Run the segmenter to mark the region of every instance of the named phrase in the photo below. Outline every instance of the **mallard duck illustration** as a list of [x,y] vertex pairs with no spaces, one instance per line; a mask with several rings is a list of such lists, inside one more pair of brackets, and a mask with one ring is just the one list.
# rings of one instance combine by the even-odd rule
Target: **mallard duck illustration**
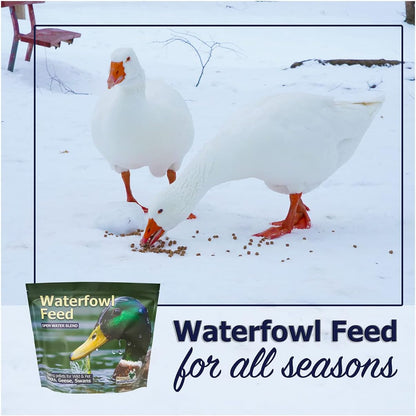
[[139,301],[131,297],[123,296],[115,299],[114,304],[106,307],[102,312],[93,330],[85,342],[70,354],[70,361],[78,360],[86,356],[109,341],[114,339],[125,340],[126,342],[124,354],[114,371],[113,377],[117,383],[132,382],[140,378],[146,377],[148,362],[150,357],[149,348],[151,340],[151,325],[146,307]]

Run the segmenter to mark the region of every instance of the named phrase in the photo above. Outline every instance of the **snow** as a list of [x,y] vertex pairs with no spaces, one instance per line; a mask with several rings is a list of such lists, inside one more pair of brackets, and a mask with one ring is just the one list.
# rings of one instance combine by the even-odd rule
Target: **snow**
[[134,233],[138,229],[144,229],[147,221],[145,215],[141,209],[137,209],[137,205],[126,202],[123,203],[117,202],[106,204],[106,205],[101,213],[97,218],[94,225],[99,229],[117,235]]
[[[162,283],[160,303],[268,303],[395,304],[401,302],[400,174],[401,164],[400,131],[401,66],[366,68],[355,66],[323,66],[313,61],[294,69],[289,68],[294,61],[314,58],[327,59],[339,57],[401,59],[400,27],[269,27],[73,27],[83,33],[72,46],[63,45],[58,51],[38,48],[36,71],[36,272],[38,281],[98,280],[150,281]],[[270,246],[257,247],[249,257],[243,249],[253,234],[267,228],[269,222],[285,218],[288,198],[271,192],[260,181],[252,180],[223,184],[211,190],[196,208],[197,219],[181,224],[167,235],[188,248],[185,258],[130,251],[130,244],[138,244],[138,236],[103,238],[105,230],[128,234],[135,223],[145,225],[139,207],[131,206],[125,214],[124,190],[120,177],[114,173],[92,144],[90,129],[90,116],[99,95],[105,89],[110,53],[116,47],[127,43],[134,47],[148,78],[162,78],[176,88],[186,100],[194,119],[196,134],[194,145],[184,161],[184,165],[235,111],[261,97],[284,91],[306,91],[348,99],[385,95],[386,101],[352,159],[317,190],[305,195],[304,202],[311,207],[312,229],[305,231],[296,231]],[[31,65],[21,60],[25,48],[21,45],[14,74],[3,69],[3,133],[3,155],[4,178],[14,177],[4,183],[5,253],[4,273],[15,277],[3,279],[7,303],[24,303],[24,294],[17,283],[29,280],[33,247],[32,191],[33,160],[32,111],[27,102],[33,81]],[[169,38],[189,32],[203,40],[221,42],[224,47],[215,49],[198,88],[194,87],[201,67],[193,50],[182,42],[164,43]],[[222,13],[236,13],[230,21],[237,22],[240,14],[252,12],[260,18],[278,6],[274,4],[193,4],[189,11],[189,20],[197,11],[210,10],[214,17]],[[155,179],[146,168],[132,172],[132,191],[143,205],[149,204],[153,195],[166,184],[166,179]],[[68,3],[39,8],[38,22],[51,22],[53,17],[64,14],[68,23],[76,19]],[[2,51],[4,66],[7,60],[10,27],[4,18]],[[413,82],[405,80],[405,104],[410,105]],[[405,67],[405,78],[412,77],[413,65],[410,56]],[[332,3],[326,12],[318,11],[320,18],[337,7]],[[146,7],[149,13],[157,11],[161,4]],[[88,11],[96,10],[96,4],[85,4]],[[134,6],[122,3],[119,8],[129,10]],[[214,234],[220,235],[216,241],[207,241]],[[399,15],[396,5],[392,16]],[[198,40],[190,38],[201,48]]]
[[[1,9],[2,25],[2,304],[26,306],[24,283],[33,281],[34,249],[36,244],[36,281],[99,281],[156,282],[161,284],[159,304],[401,304],[401,272],[403,255],[404,303],[414,305],[414,28],[404,24],[404,146],[401,150],[401,67],[322,66],[314,61],[290,70],[292,62],[309,59],[355,58],[401,59],[401,27],[405,2],[187,2],[81,2],[76,7],[70,2],[49,2],[36,6],[37,24],[70,24],[69,30],[82,32],[82,37],[56,50],[36,49],[36,150],[33,144],[33,63],[24,62],[25,45],[20,44],[14,72],[6,71],[13,32],[7,8]],[[131,244],[139,245],[138,236],[105,236],[105,231],[122,234],[144,226],[146,219],[138,206],[126,204],[121,176],[113,172],[92,143],[89,120],[98,96],[105,90],[110,52],[120,46],[133,46],[148,78],[161,78],[178,90],[187,102],[194,120],[196,134],[194,145],[184,161],[184,167],[206,141],[210,140],[233,112],[262,97],[284,91],[305,91],[347,99],[385,95],[385,102],[352,159],[323,184],[302,199],[310,208],[312,229],[295,231],[271,244],[258,247],[253,234],[267,228],[269,222],[285,218],[289,198],[271,191],[261,182],[253,179],[222,184],[209,191],[194,210],[198,219],[185,221],[167,235],[188,248],[185,257],[131,251]],[[189,32],[206,41],[219,41],[226,47],[216,49],[196,89],[200,66],[193,49],[181,42],[163,43],[176,34]],[[131,173],[133,193],[142,205],[148,205],[155,194],[167,184],[167,178],[154,178],[146,168]],[[264,24],[385,25],[381,27],[272,27]],[[15,403],[11,394],[7,410],[23,413],[27,408]],[[403,165],[404,244],[401,238],[402,161]],[[260,24],[256,27],[234,26],[201,27],[197,24]],[[10,307],[16,319],[27,320],[25,309]],[[34,367],[35,355],[25,357],[27,368]],[[243,248],[252,237],[254,241],[250,256]],[[34,231],[34,190],[36,185],[36,235]],[[149,27],[125,27],[142,23],[158,25]],[[165,27],[169,24],[189,24],[193,27]],[[94,26],[110,24],[122,26]]]

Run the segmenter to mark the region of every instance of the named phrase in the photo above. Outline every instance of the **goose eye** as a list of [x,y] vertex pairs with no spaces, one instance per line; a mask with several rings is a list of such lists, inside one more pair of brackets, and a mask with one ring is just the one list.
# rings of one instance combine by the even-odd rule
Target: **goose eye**
[[158,212],[158,214],[161,214],[163,211],[163,209],[159,209]]
[[126,62],[129,62],[130,61],[130,57],[131,56],[127,57]]

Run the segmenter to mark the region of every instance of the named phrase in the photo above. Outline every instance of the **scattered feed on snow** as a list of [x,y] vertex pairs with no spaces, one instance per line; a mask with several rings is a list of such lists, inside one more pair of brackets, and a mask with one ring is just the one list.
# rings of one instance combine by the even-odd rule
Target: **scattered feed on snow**
[[168,257],[172,257],[175,255],[184,256],[187,250],[187,246],[178,246],[174,249],[166,248],[164,247],[171,247],[176,244],[176,241],[169,241],[168,243],[165,241],[160,241],[158,245],[154,246],[150,246],[148,245],[136,247],[135,243],[131,244],[132,251],[136,252],[145,253],[149,252],[156,253],[164,253],[168,255]]
[[[167,254],[169,258],[178,255],[182,257],[187,254],[188,246],[178,244],[177,240],[172,240],[166,235],[164,240],[159,240],[157,246],[141,246],[131,242],[130,247],[131,251],[142,253],[160,253]],[[256,256],[262,255],[260,251],[252,251],[249,246],[253,246],[254,242],[253,238],[250,238],[240,249],[232,250],[229,248],[225,249],[225,253],[232,253],[239,257],[255,255]],[[114,236],[115,237],[127,237],[134,236],[141,237],[144,230],[138,228],[135,232],[117,234],[107,231],[104,232],[104,237]],[[262,248],[264,242],[266,246],[274,245],[274,240],[269,240],[265,237],[262,237],[257,243],[257,247]],[[215,257],[217,253],[206,253],[196,252],[194,256],[201,257],[205,255]],[[215,234],[206,239],[210,242],[220,238],[220,234]],[[190,236],[193,238],[197,238],[201,231],[197,230]],[[281,247],[291,248],[290,243],[282,243]],[[287,257],[280,260],[283,263],[291,260],[291,257]],[[232,233],[232,238],[235,242],[238,238],[236,234]],[[352,248],[358,248],[358,244],[352,244]],[[308,253],[314,253],[314,249],[309,249]],[[393,250],[389,250],[388,253],[393,255]],[[306,237],[302,237],[302,240],[306,240]],[[335,229],[330,231],[334,233]]]

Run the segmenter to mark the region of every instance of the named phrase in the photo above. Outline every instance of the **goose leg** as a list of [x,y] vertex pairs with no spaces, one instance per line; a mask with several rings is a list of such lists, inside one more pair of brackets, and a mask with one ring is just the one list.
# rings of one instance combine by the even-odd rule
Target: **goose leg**
[[[171,184],[176,180],[176,171],[172,170],[173,169],[168,169],[167,172],[167,177],[170,185]],[[196,217],[192,212],[188,217],[187,219],[195,219]]]
[[148,213],[148,209],[137,202],[132,193],[130,186],[130,172],[128,169],[127,171],[121,172],[121,175],[125,186],[127,198],[127,202],[133,202],[138,204],[142,209],[144,213]]
[[[293,228],[298,229],[305,229],[310,228],[311,224],[311,223],[308,213],[307,215],[307,211],[309,211],[309,208],[305,205],[301,199],[299,199]],[[278,226],[282,226],[282,225],[284,221],[285,220],[281,221],[272,222],[271,225]]]
[[307,212],[309,209],[303,202],[301,199],[302,193],[296,194],[290,194],[290,205],[288,213],[286,217],[283,221],[273,222],[272,224],[273,226],[266,230],[262,232],[255,234],[255,236],[263,237],[271,239],[277,238],[289,233],[294,229],[292,228],[301,229],[305,229],[310,228],[311,224],[309,216]]

